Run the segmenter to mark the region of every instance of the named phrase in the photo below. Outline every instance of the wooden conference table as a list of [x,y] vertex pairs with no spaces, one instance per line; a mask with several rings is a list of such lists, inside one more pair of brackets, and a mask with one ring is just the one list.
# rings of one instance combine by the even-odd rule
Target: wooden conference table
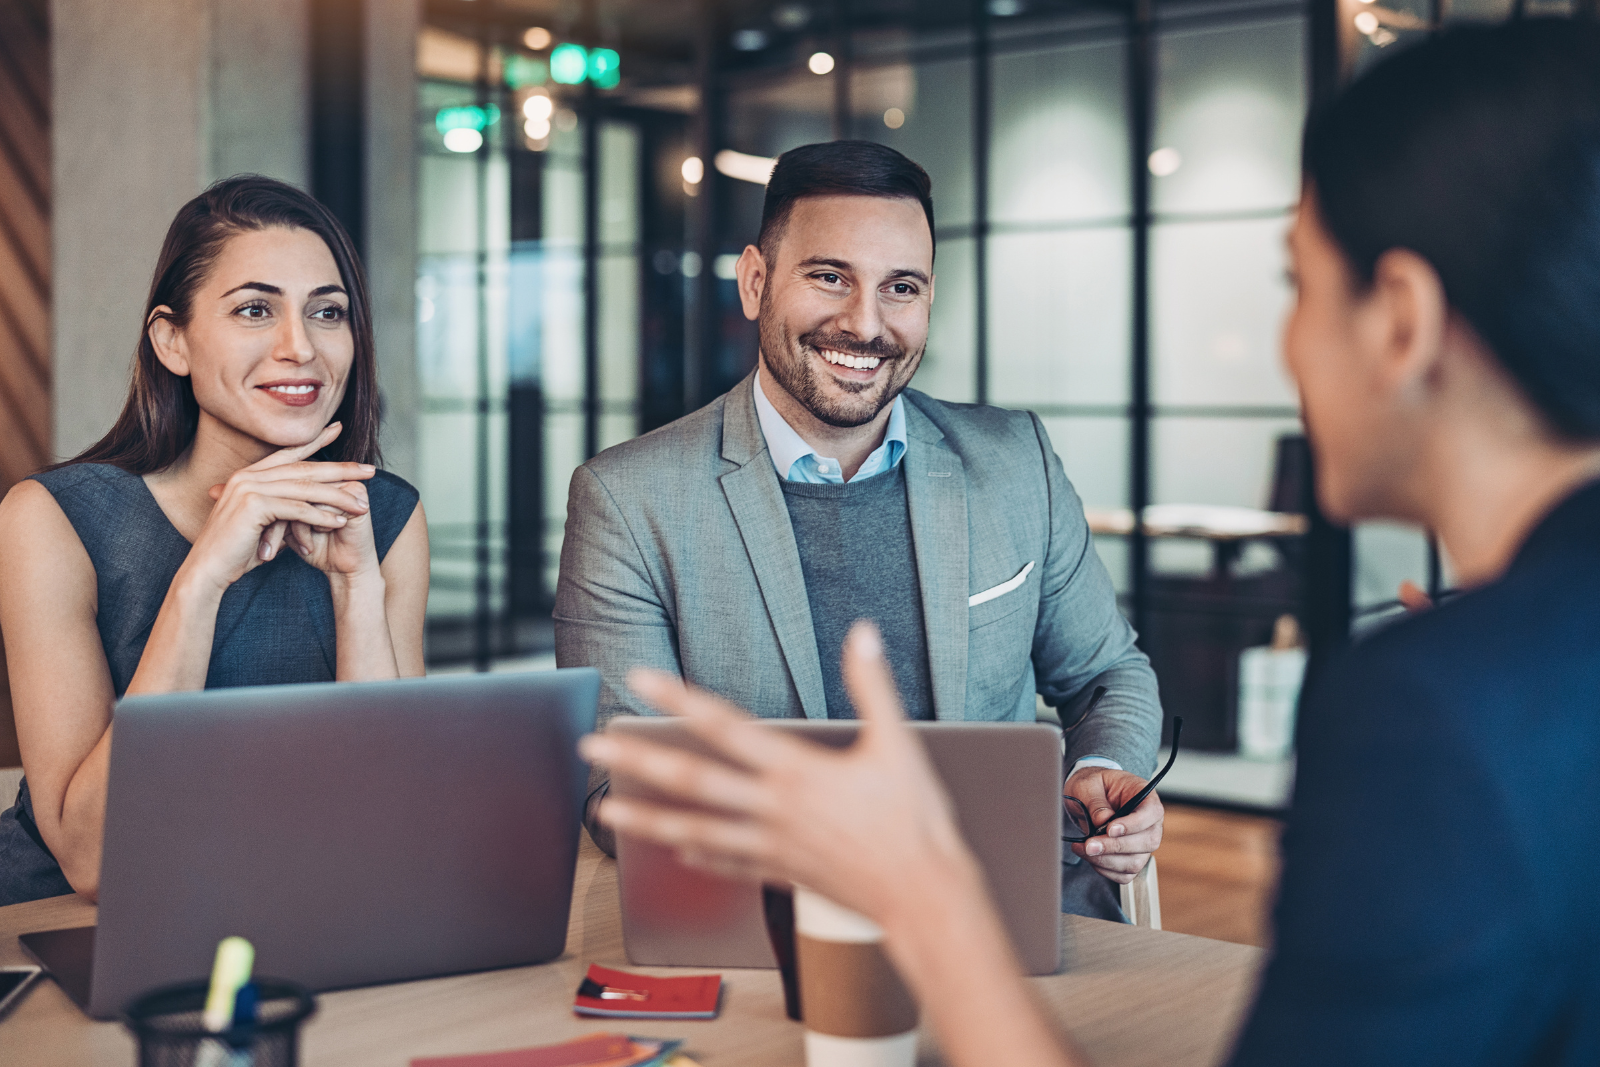
[[[723,1013],[714,1021],[587,1020],[571,1014],[573,994],[589,962],[628,967],[622,940],[615,864],[585,839],[579,859],[566,953],[557,962],[536,966],[320,994],[319,1009],[302,1033],[302,1064],[311,1067],[405,1067],[412,1058],[522,1048],[609,1030],[686,1039],[684,1051],[705,1067],[802,1067],[802,1028],[786,1020],[776,971],[724,970]],[[1098,1065],[1181,1067],[1216,1064],[1226,1054],[1262,963],[1262,952],[1252,947],[1064,915],[1062,931],[1065,966],[1061,974],[1032,981],[1061,1024]],[[82,1014],[53,982],[43,981],[0,1024],[0,1062],[31,1067],[129,1067],[136,1061],[132,1040],[119,1023],[95,1023]],[[75,895],[0,908],[0,965],[28,962],[16,938],[21,933],[91,924],[96,909]],[[926,1031],[919,1056],[920,1064],[941,1063]],[[641,968],[651,973],[672,974],[671,969]]]

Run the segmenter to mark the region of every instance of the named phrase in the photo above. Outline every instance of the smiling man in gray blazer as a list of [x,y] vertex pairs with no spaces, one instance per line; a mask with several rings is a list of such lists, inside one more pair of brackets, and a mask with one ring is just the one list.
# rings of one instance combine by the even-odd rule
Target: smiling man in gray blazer
[[[558,664],[601,670],[600,719],[651,711],[626,690],[625,673],[637,665],[671,671],[766,718],[851,718],[838,666],[844,634],[858,617],[877,621],[910,717],[948,721],[1033,721],[1038,693],[1069,724],[1079,721],[1097,685],[1108,694],[1067,736],[1068,792],[1084,801],[1099,824],[1153,772],[1161,719],[1155,678],[1116,602],[1077,498],[1038,418],[1030,413],[941,402],[907,387],[925,351],[934,289],[931,184],[922,168],[891,149],[869,142],[835,142],[798,148],[780,157],[767,190],[760,237],[738,260],[738,284],[746,316],[760,322],[759,369],[727,394],[686,418],[598,455],[572,476],[555,614]],[[1160,842],[1162,807],[1153,793],[1139,809],[1066,858],[1062,907],[1081,914],[1120,919],[1114,882],[1131,880]],[[585,817],[592,834],[610,852],[611,842],[594,817],[607,785],[596,777]]]

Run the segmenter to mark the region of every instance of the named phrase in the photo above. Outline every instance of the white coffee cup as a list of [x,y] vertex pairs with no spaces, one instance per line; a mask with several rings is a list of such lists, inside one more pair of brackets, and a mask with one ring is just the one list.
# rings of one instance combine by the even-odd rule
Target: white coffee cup
[[917,1007],[883,949],[883,931],[870,920],[798,885],[794,892],[796,945],[808,1067],[915,1067],[917,1039]]

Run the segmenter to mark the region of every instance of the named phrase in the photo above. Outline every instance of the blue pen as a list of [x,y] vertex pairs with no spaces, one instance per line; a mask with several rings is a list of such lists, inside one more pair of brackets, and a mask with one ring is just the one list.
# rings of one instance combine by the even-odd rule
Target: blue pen
[[259,990],[253,981],[241,986],[236,996],[231,1026],[235,1032],[243,1028],[246,1032],[242,1044],[230,1043],[231,1047],[228,1067],[254,1067],[253,1053],[254,1027],[257,1021]]

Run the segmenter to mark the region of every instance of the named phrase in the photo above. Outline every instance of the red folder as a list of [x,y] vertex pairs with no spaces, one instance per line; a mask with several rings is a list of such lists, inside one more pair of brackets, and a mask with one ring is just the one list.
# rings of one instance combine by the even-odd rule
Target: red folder
[[637,1062],[636,1045],[626,1035],[596,1034],[588,1037],[551,1046],[499,1052],[412,1060],[411,1067],[574,1067],[603,1064]]

